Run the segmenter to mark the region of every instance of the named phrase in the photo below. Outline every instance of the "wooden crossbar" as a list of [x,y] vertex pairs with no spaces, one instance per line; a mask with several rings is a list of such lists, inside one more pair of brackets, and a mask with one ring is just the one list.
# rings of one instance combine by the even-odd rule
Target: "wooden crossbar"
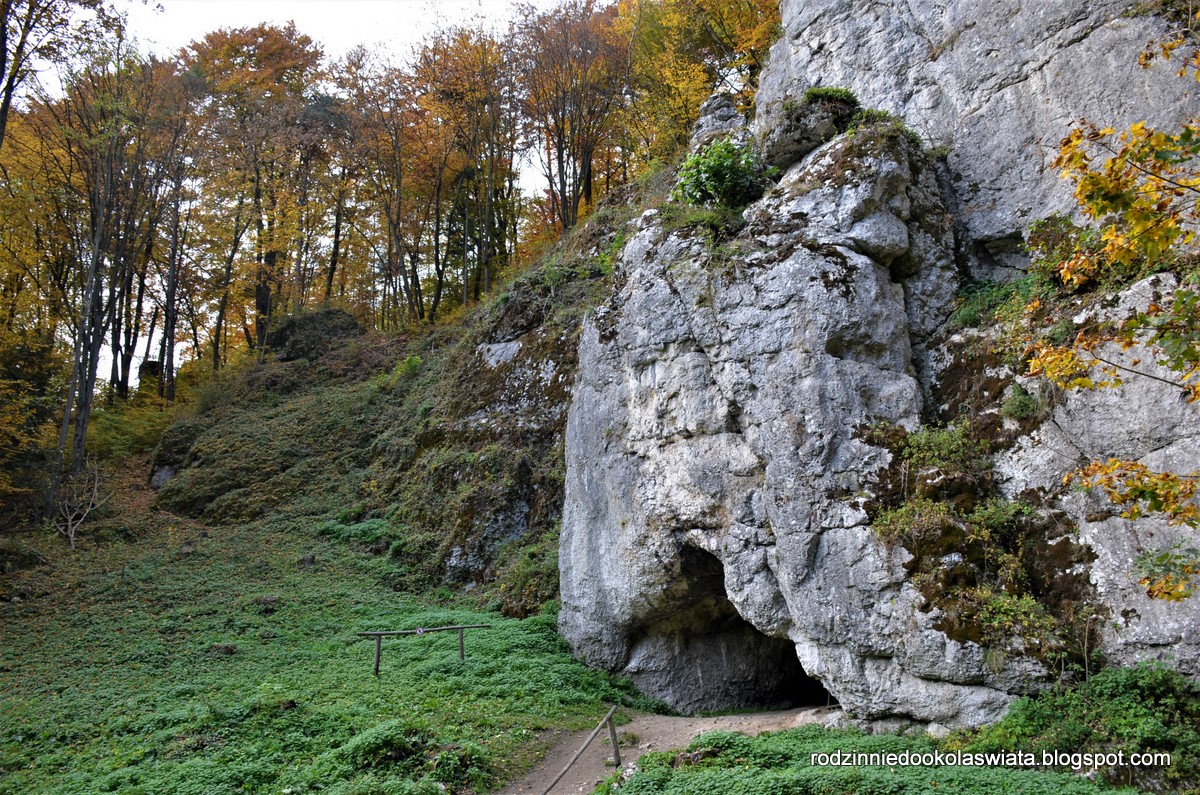
[[379,675],[382,645],[382,638],[404,635],[424,635],[428,633],[446,631],[458,631],[459,660],[465,659],[465,643],[464,638],[465,630],[479,628],[491,628],[492,625],[479,624],[475,625],[459,625],[428,628],[421,627],[411,630],[389,631],[369,631],[355,633],[362,637],[375,637],[375,652],[373,672],[375,676]]
[[614,766],[619,768],[621,763],[617,737],[613,720],[613,716],[619,706],[614,705],[602,719],[567,764],[541,795],[548,795],[566,774],[604,727],[607,723],[613,754]]

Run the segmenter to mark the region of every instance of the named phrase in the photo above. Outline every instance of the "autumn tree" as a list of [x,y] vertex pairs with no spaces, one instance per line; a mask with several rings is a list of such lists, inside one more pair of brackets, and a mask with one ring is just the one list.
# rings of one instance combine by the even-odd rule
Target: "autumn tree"
[[769,49],[781,34],[779,0],[665,0],[665,2],[681,4],[687,13],[691,14],[703,30],[702,40],[707,44],[709,63],[716,69],[719,80],[735,93],[742,97],[744,105],[749,105],[757,87],[759,75],[766,64]]
[[619,130],[629,139],[640,160],[670,157],[687,144],[701,104],[718,87],[736,97],[742,108],[750,108],[769,47],[778,38],[780,27],[778,0],[619,0],[617,27],[629,43],[629,99],[620,112]]
[[[382,289],[379,310],[379,324],[384,328],[398,315],[418,320],[424,317],[424,303],[418,269],[423,226],[414,217],[417,207],[413,189],[416,179],[414,166],[419,148],[419,115],[413,77],[402,69],[361,48],[350,54],[339,72],[338,81],[352,111],[350,117],[353,169],[363,184],[364,201],[371,209],[373,218],[361,217],[356,225],[372,251]],[[326,298],[333,296],[333,267],[327,273]]]
[[518,109],[513,65],[502,42],[485,32],[461,28],[443,34],[444,50],[443,67],[433,86],[438,105],[451,126],[459,166],[454,178],[454,210],[447,219],[447,244],[460,258],[461,299],[464,304],[489,289],[496,261],[508,258],[509,232],[515,208],[515,178],[514,161],[518,138]]
[[360,195],[372,209],[369,216],[359,218],[355,228],[371,250],[381,287],[380,322],[385,328],[397,318],[432,321],[449,295],[448,286],[457,281],[456,301],[468,302],[489,289],[496,270],[505,266],[514,248],[518,194],[514,164],[519,136],[519,108],[512,61],[501,42],[486,31],[459,27],[435,34],[417,50],[411,70],[399,67],[362,50],[350,55],[339,80],[352,108],[354,170],[360,177]]
[[[1092,389],[1116,386],[1130,378],[1149,377],[1174,385],[1191,404],[1200,401],[1200,269],[1196,231],[1200,216],[1200,118],[1192,118],[1176,130],[1159,130],[1141,121],[1122,131],[1080,120],[1063,140],[1054,165],[1073,183],[1080,211],[1092,224],[1082,227],[1063,220],[1043,225],[1033,239],[1044,271],[1051,275],[1059,295],[1121,290],[1154,273],[1172,273],[1178,286],[1168,294],[1118,318],[1088,321],[1069,341],[1055,340],[1044,334],[1029,339],[1030,369],[1063,388]],[[1200,527],[1200,513],[1196,501],[1200,473],[1157,472],[1137,461],[1114,458],[1069,473],[1065,481],[1101,489],[1132,520],[1148,512],[1161,514],[1172,524]],[[1156,598],[1180,599],[1191,595],[1190,580],[1200,572],[1200,551],[1186,548],[1145,555],[1141,561],[1147,593]],[[1144,52],[1141,65],[1182,55],[1179,74],[1200,80],[1200,49],[1191,46],[1190,16],[1184,28]],[[1027,309],[1033,314],[1042,310],[1040,300]],[[1149,372],[1147,357],[1159,366],[1156,372]]]
[[613,115],[622,104],[627,82],[628,44],[615,25],[617,6],[597,8],[591,0],[567,0],[562,5],[543,13],[528,5],[522,8],[515,39],[531,146],[538,153],[547,182],[554,215],[564,232],[578,222],[580,202],[593,202],[593,159],[613,130]]
[[249,344],[263,352],[267,334],[294,233],[301,187],[296,183],[306,175],[304,158],[321,132],[320,125],[302,123],[307,105],[311,100],[320,65],[321,50],[309,37],[299,33],[294,26],[280,27],[262,24],[257,27],[215,31],[187,49],[187,65],[205,80],[207,91],[204,120],[210,136],[223,142],[232,158],[229,165],[238,182],[238,199],[249,217],[254,236],[254,308],[253,329],[246,332]]
[[164,189],[181,154],[178,134],[171,131],[181,116],[181,106],[172,99],[176,72],[170,65],[138,57],[119,36],[113,43],[95,46],[83,68],[63,73],[64,96],[39,98],[21,118],[18,158],[22,165],[8,185],[10,197],[29,191],[32,212],[22,220],[23,231],[11,230],[15,241],[21,233],[31,245],[10,248],[11,260],[24,274],[38,274],[37,289],[54,313],[53,331],[70,339],[71,351],[46,505],[52,504],[60,479],[73,477],[85,468],[87,432],[93,408],[101,352],[106,340],[111,343],[119,386],[127,383],[129,361],[121,345],[137,338],[143,315],[148,260],[155,245]]
[[96,39],[117,26],[117,19],[103,0],[0,0],[0,74],[3,82],[0,86],[0,150],[3,146],[9,115],[15,100],[38,64],[61,63],[83,42]]

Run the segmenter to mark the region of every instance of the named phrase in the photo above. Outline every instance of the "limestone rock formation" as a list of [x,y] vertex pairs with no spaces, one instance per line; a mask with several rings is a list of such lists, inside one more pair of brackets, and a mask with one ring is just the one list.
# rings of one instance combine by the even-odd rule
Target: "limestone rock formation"
[[950,640],[932,627],[937,616],[920,611],[921,596],[904,580],[903,552],[890,552],[875,539],[858,496],[889,454],[861,439],[863,428],[875,422],[917,426],[923,401],[911,350],[926,328],[945,318],[956,281],[950,224],[931,166],[902,134],[840,136],[792,169],[769,197],[748,211],[749,221],[721,259],[688,232],[667,232],[651,215],[623,252],[624,285],[585,326],[566,442],[568,468],[561,553],[563,633],[584,661],[628,674],[641,688],[687,710],[779,696],[779,662],[780,638],[793,647],[806,675],[816,677],[854,714],[869,717],[902,716],[949,725],[973,724],[994,716],[1040,673],[1036,664],[1019,662],[997,673],[984,666],[982,648]]
[[[654,210],[643,214],[621,256],[613,295],[585,322],[566,436],[567,471],[560,557],[563,634],[583,661],[630,676],[639,687],[686,711],[794,698],[815,679],[855,717],[968,727],[997,719],[1016,696],[1043,686],[1055,677],[1033,658],[1019,653],[988,659],[978,642],[952,639],[939,628],[940,615],[906,577],[910,553],[877,540],[864,506],[879,488],[892,454],[868,440],[867,428],[884,422],[910,429],[952,407],[937,405],[944,384],[985,363],[966,361],[981,351],[945,330],[963,276],[1002,275],[1024,265],[1019,240],[1031,220],[1071,208],[1069,193],[1046,166],[1070,121],[1083,115],[1119,125],[1141,117],[1164,123],[1177,119],[1185,85],[1161,72],[1138,72],[1135,55],[1156,30],[1153,19],[1119,17],[1123,3],[1058,0],[1037,4],[885,1],[865,7],[843,0],[783,0],[784,34],[762,79],[754,136],[767,161],[787,170],[778,186],[748,210],[736,236],[683,228]],[[1096,631],[1112,660],[1166,659],[1194,674],[1200,666],[1200,607],[1153,604],[1130,577],[1136,551],[1181,537],[1154,521],[1135,529],[1095,497],[1063,492],[1062,474],[1094,458],[1120,454],[1189,471],[1200,466],[1196,411],[1163,384],[1140,382],[1114,392],[1058,395],[1043,420],[996,456],[997,486],[1007,497],[1030,496],[1065,516],[1063,538],[1090,548],[1091,566],[1071,562],[1097,599]],[[889,109],[950,154],[938,166],[893,124],[833,137],[842,126],[830,108],[802,108],[806,87],[849,86],[865,105]],[[1001,389],[1016,375],[1002,366],[970,390]],[[727,118],[701,124],[726,130]]]
[[[1116,457],[1139,461],[1154,470],[1186,473],[1200,470],[1200,412],[1172,382],[1176,375],[1153,361],[1143,348],[1124,351],[1112,343],[1099,352],[1106,360],[1118,362],[1147,376],[1126,375],[1119,388],[1063,393],[1047,419],[996,460],[1001,490],[1013,497],[1031,490],[1052,491],[1067,471],[1092,461]],[[1149,599],[1136,581],[1135,558],[1139,552],[1195,545],[1196,532],[1173,526],[1151,515],[1130,523],[1097,489],[1096,493],[1067,492],[1061,499],[1063,509],[1077,527],[1077,537],[1096,555],[1088,574],[1110,619],[1097,624],[1107,658],[1124,665],[1153,658],[1171,664],[1188,675],[1200,675],[1200,604],[1194,598],[1181,604]],[[1142,309],[1151,301],[1159,301],[1177,286],[1173,276],[1163,274],[1150,277],[1130,287],[1110,312],[1122,318],[1131,307]]]
[[933,147],[944,147],[953,178],[953,209],[963,225],[961,244],[976,268],[1023,266],[1020,234],[1033,220],[1073,209],[1069,191],[1048,166],[1071,121],[1083,117],[1120,128],[1140,119],[1169,126],[1184,117],[1189,82],[1177,79],[1170,64],[1143,71],[1136,66],[1139,50],[1163,31],[1163,23],[1151,17],[1129,15],[1126,0],[1049,0],[1032,4],[1011,0],[983,4],[950,0],[885,0],[867,5],[851,0],[782,0],[784,36],[774,46],[758,92],[757,136],[773,146],[788,146],[776,133],[789,125],[788,116],[809,86],[837,86],[852,89],[864,105],[897,113]]

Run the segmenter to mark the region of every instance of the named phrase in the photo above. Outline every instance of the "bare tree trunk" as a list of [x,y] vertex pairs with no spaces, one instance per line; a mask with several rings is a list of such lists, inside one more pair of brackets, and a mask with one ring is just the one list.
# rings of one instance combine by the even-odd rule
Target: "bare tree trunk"
[[244,202],[240,195],[235,213],[233,232],[233,239],[226,257],[219,303],[213,336],[213,372],[219,371],[222,364],[222,351],[225,328],[225,323],[233,265],[240,247],[242,238],[249,224],[242,224],[242,216],[244,209]]
[[[344,193],[339,189],[337,196],[337,201],[335,209],[332,247],[326,281],[324,299],[327,304],[331,300],[335,273],[338,265],[340,250],[342,224],[344,212]],[[345,179],[345,171],[343,167],[342,178]]]
[[463,222],[462,271],[463,292],[462,301],[464,308],[469,302],[469,275],[468,271],[469,263],[468,259],[470,234],[469,230],[470,216],[470,200],[467,194],[464,179],[463,186],[463,210],[464,218]]
[[434,322],[441,298],[444,280],[445,263],[443,262],[441,248],[441,240],[442,218],[441,214],[442,196],[442,180],[440,174],[435,187],[434,222],[434,259],[435,281],[434,291],[428,315],[428,320],[430,324]]
[[171,246],[168,258],[168,267],[166,288],[164,300],[163,354],[160,358],[160,367],[159,394],[168,401],[173,402],[175,398],[175,338],[177,330],[178,312],[178,279],[186,233],[181,227],[180,209],[181,198],[180,193],[182,176],[177,174],[176,178],[171,237]]

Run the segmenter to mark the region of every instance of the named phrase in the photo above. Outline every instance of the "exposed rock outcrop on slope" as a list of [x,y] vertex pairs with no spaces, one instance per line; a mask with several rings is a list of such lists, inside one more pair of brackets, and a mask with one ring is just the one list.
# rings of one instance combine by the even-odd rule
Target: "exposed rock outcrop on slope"
[[[1155,29],[1153,20],[1117,18],[1118,3],[973,4],[808,2],[784,0],[784,35],[763,78],[755,138],[785,175],[776,189],[746,211],[746,227],[724,242],[649,212],[622,253],[614,295],[585,323],[566,437],[567,478],[561,546],[562,632],[582,660],[629,676],[643,689],[686,711],[790,698],[797,683],[814,676],[853,716],[969,726],[997,719],[1012,699],[1055,678],[1021,642],[991,657],[980,643],[946,634],[943,613],[911,582],[910,552],[883,544],[871,529],[866,504],[881,491],[892,453],[870,441],[870,425],[907,427],[954,416],[968,402],[940,405],[956,389],[990,398],[968,405],[1000,428],[998,401],[1015,374],[1002,363],[982,362],[988,341],[968,345],[945,329],[961,278],[1021,267],[1020,236],[1030,221],[1070,207],[1069,193],[1045,166],[1070,120],[1084,114],[1108,122],[1177,118],[1184,86],[1172,77],[1136,71],[1136,53]],[[1095,632],[1112,660],[1167,659],[1193,673],[1200,658],[1200,606],[1153,604],[1130,577],[1135,553],[1181,537],[1153,520],[1133,528],[1093,499],[1064,491],[1062,475],[1091,459],[1121,454],[1191,470],[1200,422],[1172,387],[1143,382],[1116,392],[1060,395],[1038,423],[1006,430],[1008,447],[996,454],[996,488],[1008,497],[1029,496],[1060,529],[1045,545],[1084,543],[1091,565],[1064,553],[1061,573],[1085,582],[1097,610],[1084,628],[1085,647]],[[949,144],[949,158],[937,168],[895,124],[835,137],[802,93],[813,84],[850,86],[865,104],[894,110],[935,144]]]
[[977,267],[1022,265],[1019,237],[1031,221],[1073,208],[1069,190],[1048,166],[1070,122],[1082,116],[1120,128],[1141,119],[1170,126],[1186,115],[1186,95],[1196,87],[1176,78],[1171,64],[1143,71],[1137,67],[1137,52],[1164,29],[1153,16],[1128,16],[1129,0],[1055,0],[1033,3],[1009,0],[987,3],[915,0],[883,0],[867,4],[850,0],[782,0],[784,35],[771,51],[770,62],[762,77],[755,127],[760,138],[776,139],[808,86],[845,86],[855,91],[863,104],[898,113],[934,147],[945,147],[953,179],[955,214],[963,225],[961,245]]
[[868,424],[886,422],[915,428],[923,401],[912,354],[913,341],[945,318],[957,280],[951,255],[952,233],[931,166],[905,136],[891,129],[839,138],[790,171],[772,195],[748,211],[749,223],[717,258],[694,233],[668,232],[651,215],[623,253],[624,285],[585,326],[567,437],[568,476],[561,555],[563,632],[583,660],[630,675],[641,688],[689,711],[779,695],[779,640],[795,648],[804,672],[819,679],[848,710],[867,717],[900,716],[957,725],[994,718],[1017,692],[1042,675],[1037,664],[1019,660],[997,673],[985,667],[981,647],[954,642],[932,627],[937,616],[920,611],[921,595],[905,581],[903,552],[889,552],[870,531],[860,495],[889,456],[860,437]]

